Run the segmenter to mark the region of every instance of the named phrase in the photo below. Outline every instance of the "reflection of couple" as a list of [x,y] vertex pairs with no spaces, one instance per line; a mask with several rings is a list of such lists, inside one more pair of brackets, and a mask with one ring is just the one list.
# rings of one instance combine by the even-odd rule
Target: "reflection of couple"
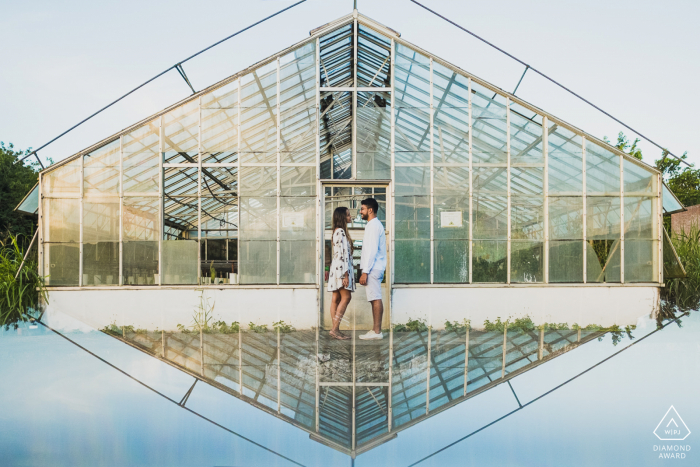
[[[381,294],[381,284],[386,267],[386,240],[384,227],[377,218],[378,204],[374,198],[369,198],[362,201],[360,214],[363,220],[368,221],[365,227],[360,266],[362,274],[358,282],[366,287],[367,300],[371,303],[373,316],[373,329],[358,337],[362,339],[382,339],[381,324],[383,312],[383,306]],[[330,335],[336,339],[345,340],[350,338],[339,331],[340,324],[351,298],[351,292],[355,292],[355,283],[352,258],[353,245],[347,229],[347,223],[352,222],[349,209],[345,207],[335,208],[332,219],[333,240],[333,256],[328,279],[328,291],[333,292],[330,309],[333,325]]]

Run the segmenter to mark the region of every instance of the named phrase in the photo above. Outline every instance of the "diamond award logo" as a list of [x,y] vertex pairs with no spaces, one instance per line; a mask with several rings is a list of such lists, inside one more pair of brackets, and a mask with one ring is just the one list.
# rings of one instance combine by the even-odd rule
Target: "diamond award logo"
[[671,406],[666,413],[653,432],[659,440],[673,440],[677,441],[684,440],[691,433],[687,426],[673,406]]

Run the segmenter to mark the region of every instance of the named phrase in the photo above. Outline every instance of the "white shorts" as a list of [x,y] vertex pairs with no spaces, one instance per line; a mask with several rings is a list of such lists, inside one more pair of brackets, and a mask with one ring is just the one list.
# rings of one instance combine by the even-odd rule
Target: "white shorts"
[[366,286],[366,293],[367,301],[369,302],[382,299],[381,287],[381,283],[384,275],[384,271],[373,271],[368,274]]

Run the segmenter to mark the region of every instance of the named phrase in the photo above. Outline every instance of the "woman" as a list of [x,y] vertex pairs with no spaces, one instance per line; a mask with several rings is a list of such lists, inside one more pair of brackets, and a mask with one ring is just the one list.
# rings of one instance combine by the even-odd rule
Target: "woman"
[[351,300],[351,292],[355,292],[355,283],[352,259],[353,246],[352,241],[347,231],[347,223],[352,221],[349,209],[345,207],[337,207],[334,212],[332,218],[332,230],[333,256],[328,279],[328,291],[332,292],[330,311],[333,325],[330,335],[333,339],[346,340],[351,338],[340,333],[339,327],[348,305]]

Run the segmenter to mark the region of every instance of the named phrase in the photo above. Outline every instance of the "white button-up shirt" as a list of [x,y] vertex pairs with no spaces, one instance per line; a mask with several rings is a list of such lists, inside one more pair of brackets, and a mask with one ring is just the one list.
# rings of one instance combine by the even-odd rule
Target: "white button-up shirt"
[[385,272],[387,262],[386,255],[386,239],[384,227],[378,218],[374,217],[365,227],[360,264],[361,271],[368,274],[373,271],[380,272]]

